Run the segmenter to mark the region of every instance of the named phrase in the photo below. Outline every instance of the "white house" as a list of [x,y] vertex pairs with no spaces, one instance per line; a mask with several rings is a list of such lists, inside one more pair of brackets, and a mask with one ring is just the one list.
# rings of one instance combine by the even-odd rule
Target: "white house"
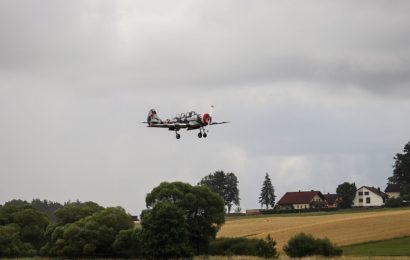
[[382,206],[384,205],[387,198],[387,194],[381,191],[380,188],[371,187],[367,186],[363,186],[356,190],[356,195],[353,202],[353,207],[377,207]]

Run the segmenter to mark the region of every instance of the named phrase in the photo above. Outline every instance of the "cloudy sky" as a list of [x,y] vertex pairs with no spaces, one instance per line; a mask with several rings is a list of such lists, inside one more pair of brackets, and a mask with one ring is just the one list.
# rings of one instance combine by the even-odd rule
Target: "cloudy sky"
[[[242,209],[259,208],[258,198],[265,173],[269,173],[279,198],[287,191],[314,190],[333,193],[341,182],[355,182],[358,187],[365,185],[385,188],[386,180],[392,173],[393,157],[410,139],[410,1],[190,1],[26,1],[0,0],[0,203],[17,198],[28,200],[36,198],[62,202],[69,200],[94,201],[104,206],[122,206],[133,215],[145,208],[145,195],[162,181],[181,181],[196,184],[203,177],[217,170],[235,173],[238,177]],[[229,120],[230,124],[212,127],[208,139],[198,139],[195,132],[181,131],[182,138],[176,141],[174,133],[161,129],[150,129],[141,124],[150,109],[155,108],[161,118],[168,118],[185,111],[207,112],[211,104],[215,105],[214,121]]]

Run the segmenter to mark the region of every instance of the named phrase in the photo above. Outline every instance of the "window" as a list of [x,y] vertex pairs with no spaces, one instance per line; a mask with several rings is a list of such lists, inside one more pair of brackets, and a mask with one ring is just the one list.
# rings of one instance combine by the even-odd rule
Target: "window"
[[370,197],[367,197],[366,199],[366,203],[369,204],[370,204],[370,200],[371,202]]
[[359,200],[359,203],[363,203],[363,199],[361,197]]
[[367,191],[366,190],[365,195],[369,195],[369,192]]
[[361,196],[363,195],[363,192],[360,192],[358,193],[360,197]]

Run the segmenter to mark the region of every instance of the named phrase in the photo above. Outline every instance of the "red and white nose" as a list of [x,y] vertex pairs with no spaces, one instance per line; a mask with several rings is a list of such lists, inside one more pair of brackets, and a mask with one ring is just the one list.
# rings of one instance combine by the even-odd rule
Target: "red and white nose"
[[211,124],[212,120],[212,118],[208,113],[204,113],[206,114],[203,114],[202,118],[202,122],[204,125],[208,125]]

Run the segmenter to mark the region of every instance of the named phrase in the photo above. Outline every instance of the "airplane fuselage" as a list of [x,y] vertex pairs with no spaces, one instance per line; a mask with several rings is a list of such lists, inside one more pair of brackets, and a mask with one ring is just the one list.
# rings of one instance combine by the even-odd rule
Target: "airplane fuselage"
[[217,124],[224,124],[229,122],[212,122],[212,116],[211,118],[212,110],[213,106],[211,106],[211,112],[207,113],[199,114],[193,111],[178,114],[171,119],[161,120],[156,113],[155,109],[151,109],[148,114],[147,119],[148,127],[162,128],[166,128],[171,131],[176,131],[176,137],[178,140],[181,136],[177,133],[181,129],[193,130],[199,129],[198,137],[200,138],[204,137],[206,139],[208,130],[205,129],[205,126]]

